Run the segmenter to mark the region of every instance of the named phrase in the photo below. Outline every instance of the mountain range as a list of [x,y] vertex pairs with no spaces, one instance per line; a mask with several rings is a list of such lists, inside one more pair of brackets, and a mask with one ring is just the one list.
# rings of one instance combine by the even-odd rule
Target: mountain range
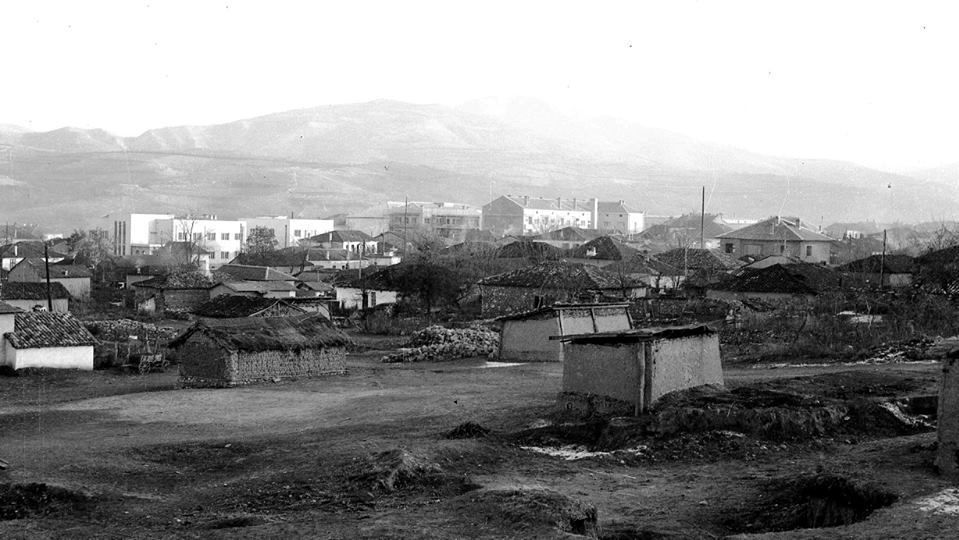
[[217,125],[154,128],[136,137],[120,137],[100,129],[65,128],[37,133],[16,126],[0,125],[0,217],[6,221],[39,222],[52,231],[96,225],[100,216],[128,212],[210,212],[224,217],[267,214],[315,217],[370,208],[389,200],[446,200],[480,205],[501,194],[622,200],[653,215],[675,215],[700,209],[702,187],[706,187],[707,211],[734,217],[760,218],[776,214],[801,216],[808,223],[866,220],[914,222],[956,218],[959,166],[902,174],[880,171],[848,162],[777,157],[690,138],[681,134],[608,117],[584,119],[569,116],[538,100],[487,98],[454,107],[405,103],[387,100],[295,110]]

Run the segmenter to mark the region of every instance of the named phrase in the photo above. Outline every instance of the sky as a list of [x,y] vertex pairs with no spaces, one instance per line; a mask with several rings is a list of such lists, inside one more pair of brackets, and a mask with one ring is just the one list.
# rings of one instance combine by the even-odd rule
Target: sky
[[569,113],[584,116],[609,115],[719,143],[786,157],[843,159],[883,169],[905,171],[959,162],[956,128],[959,124],[959,7],[947,2],[687,1],[651,2],[473,1],[296,2],[288,1],[8,1],[3,4],[1,24],[0,121],[40,132],[66,126],[102,129],[129,137],[155,127],[222,123],[290,109],[383,99],[452,105],[486,96],[538,97]]

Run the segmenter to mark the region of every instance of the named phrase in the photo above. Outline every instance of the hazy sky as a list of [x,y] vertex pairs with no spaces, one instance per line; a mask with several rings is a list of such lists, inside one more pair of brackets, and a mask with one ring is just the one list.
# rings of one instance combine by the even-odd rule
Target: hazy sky
[[657,2],[389,1],[385,2],[87,1],[46,2],[21,0],[4,2],[0,16],[2,63],[0,122],[42,131],[64,126],[100,127],[121,135],[136,135],[152,127],[225,122],[288,109],[383,98],[452,105],[483,96],[534,96],[581,115],[608,114],[714,141],[784,156],[847,159],[882,168],[921,168],[959,161],[959,7],[947,2]]

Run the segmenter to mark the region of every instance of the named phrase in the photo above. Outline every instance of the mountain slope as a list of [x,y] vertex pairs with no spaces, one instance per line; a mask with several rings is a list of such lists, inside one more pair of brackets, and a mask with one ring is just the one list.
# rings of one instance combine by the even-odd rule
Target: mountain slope
[[502,193],[585,198],[623,199],[654,214],[678,214],[699,209],[702,186],[707,188],[708,211],[758,218],[779,213],[801,215],[809,222],[848,220],[913,221],[953,217],[957,194],[951,185],[878,171],[850,163],[822,160],[800,160],[761,155],[615,119],[575,119],[539,102],[528,100],[477,100],[456,108],[385,101],[295,110],[213,126],[186,126],[152,129],[135,138],[118,138],[104,131],[67,128],[39,134],[0,126],[0,142],[9,146],[0,152],[0,210],[6,219],[46,222],[57,229],[95,223],[98,216],[119,211],[206,211],[226,216],[256,213],[319,215],[367,207],[383,200],[404,198],[450,200],[481,204]]

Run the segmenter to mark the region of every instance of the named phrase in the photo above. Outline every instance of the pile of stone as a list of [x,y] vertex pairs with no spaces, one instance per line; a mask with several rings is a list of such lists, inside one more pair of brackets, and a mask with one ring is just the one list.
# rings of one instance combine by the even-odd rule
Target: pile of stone
[[89,331],[100,340],[119,341],[127,341],[133,339],[156,341],[169,341],[176,337],[179,332],[176,328],[158,326],[151,323],[146,323],[129,319],[88,321],[83,323]]
[[463,329],[450,329],[439,326],[431,326],[414,334],[408,343],[408,347],[402,349],[398,352],[383,357],[382,361],[386,363],[413,362],[430,362],[445,361],[478,356],[491,357],[497,353],[499,345],[499,335],[494,331],[479,327],[475,327]]

